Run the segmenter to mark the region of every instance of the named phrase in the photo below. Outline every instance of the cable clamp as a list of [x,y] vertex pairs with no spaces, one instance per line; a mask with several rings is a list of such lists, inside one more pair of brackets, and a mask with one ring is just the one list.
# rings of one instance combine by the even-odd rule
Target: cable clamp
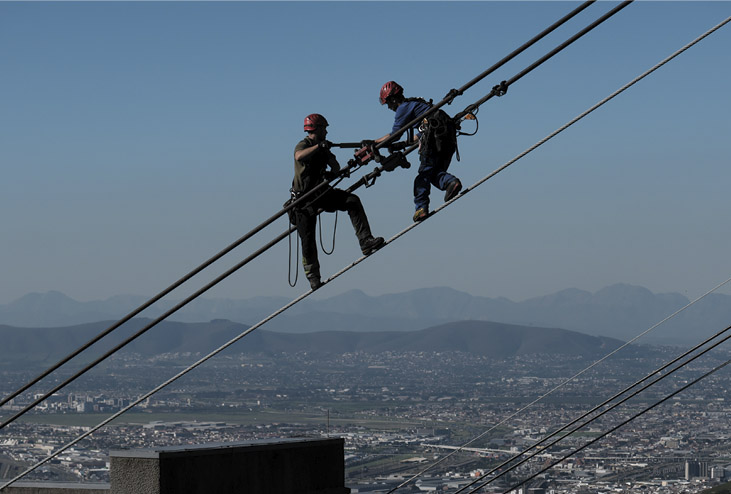
[[456,89],[451,89],[447,94],[444,99],[447,100],[447,104],[450,105],[457,96],[461,96],[464,92]]
[[492,92],[495,96],[500,97],[506,94],[508,90],[508,86],[507,81],[503,80],[500,84],[496,85],[492,88]]

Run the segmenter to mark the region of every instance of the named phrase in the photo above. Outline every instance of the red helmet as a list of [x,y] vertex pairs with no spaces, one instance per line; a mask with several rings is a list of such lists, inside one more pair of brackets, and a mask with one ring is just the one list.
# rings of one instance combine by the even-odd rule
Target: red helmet
[[380,91],[380,95],[379,99],[381,104],[386,104],[386,100],[390,97],[398,95],[403,95],[403,88],[399,84],[394,81],[389,81],[383,85]]
[[329,125],[327,121],[324,116],[314,113],[316,114],[311,114],[304,118],[304,131],[314,131],[317,127],[322,126],[327,126]]

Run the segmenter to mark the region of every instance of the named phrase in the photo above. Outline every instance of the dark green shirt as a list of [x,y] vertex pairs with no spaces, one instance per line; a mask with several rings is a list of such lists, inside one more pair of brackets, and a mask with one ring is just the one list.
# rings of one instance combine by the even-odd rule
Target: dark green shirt
[[[321,182],[324,177],[324,173],[331,158],[332,154],[329,150],[320,148],[305,160],[294,160],[294,170],[293,189],[298,192],[306,192]],[[295,146],[294,153],[312,146],[316,144],[311,138],[306,137]]]

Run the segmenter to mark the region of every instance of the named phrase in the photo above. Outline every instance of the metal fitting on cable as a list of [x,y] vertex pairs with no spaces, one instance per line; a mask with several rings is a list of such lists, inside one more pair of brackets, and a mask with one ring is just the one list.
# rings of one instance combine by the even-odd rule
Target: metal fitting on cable
[[450,105],[456,97],[462,95],[463,91],[455,89],[451,89],[447,94],[444,99],[447,100],[447,104]]
[[500,84],[496,85],[492,88],[492,92],[495,96],[500,97],[506,94],[508,90],[508,86],[507,81],[503,80]]

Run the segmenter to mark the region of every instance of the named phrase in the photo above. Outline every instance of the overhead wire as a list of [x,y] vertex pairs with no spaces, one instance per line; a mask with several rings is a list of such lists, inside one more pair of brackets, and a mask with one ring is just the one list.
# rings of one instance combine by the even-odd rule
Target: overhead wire
[[309,200],[328,185],[323,182],[293,203],[283,208],[260,224],[176,281],[97,335],[51,366],[43,372],[0,400],[0,408],[40,381],[115,330],[151,306],[195,276],[249,239],[283,215],[300,204]]
[[[63,388],[130,343],[138,338],[206,292],[233,274],[247,264],[271,248],[293,232],[295,228],[291,226],[288,229],[232,267],[198,290],[178,303],[158,317],[95,359],[91,361],[63,381],[44,393],[38,393],[32,401],[7,419],[3,419],[0,423],[0,430],[7,426]],[[67,361],[77,355],[107,334],[121,325],[120,321],[78,349],[64,360]],[[319,184],[313,191],[322,189]],[[25,390],[33,384],[28,384],[24,386]],[[288,212],[288,206],[281,211]],[[311,195],[308,191],[303,197]],[[46,375],[51,372],[46,371]]]
[[644,331],[594,362],[590,365],[568,378],[559,383],[554,387],[484,431],[441,458],[427,466],[397,486],[388,491],[387,494],[391,494],[401,488],[407,485],[450,458],[506,423],[551,395],[601,363],[608,359],[655,329],[664,323],[668,321],[725,285],[731,282],[731,276],[729,278],[653,325]]
[[430,115],[445,105],[452,103],[455,97],[462,95],[465,91],[473,86],[539,41],[588,7],[593,4],[596,0],[587,0],[563,17],[519,47],[499,61],[468,82],[458,89],[452,89],[448,93],[441,101],[433,105],[429,110],[413,119],[382,142],[375,145],[376,149],[383,147],[387,147],[389,143],[397,139],[403,133],[417,124],[424,118]]
[[[730,339],[731,334],[709,346],[687,360],[613,404],[590,419],[567,432],[557,439],[545,444],[548,441],[590,415],[599,410],[654,376],[659,374],[678,362],[731,330],[731,325],[703,341],[645,376],[581,415],[527,448],[483,474],[465,486],[457,490],[454,494],[458,494],[492,474],[500,470],[499,474],[470,492],[474,492],[520,466],[541,452],[536,449],[541,446],[542,452],[584,427],[666,378],[673,374],[698,358],[716,348]],[[503,468],[524,455],[528,456],[504,469]],[[535,449],[534,453],[528,454],[528,452]]]
[[[115,323],[88,341],[16,390],[3,398],[0,402],[1,407],[37,383],[96,343],[151,306],[252,237],[280,217],[291,210],[311,199],[318,192],[330,185],[331,180],[326,180],[282,209],[253,229],[144,303]],[[530,40],[457,90],[452,91],[451,99],[446,99],[433,109],[452,101],[457,94],[461,94],[466,90],[546,36],[595,2],[597,0],[588,0],[537,35]],[[68,383],[67,382],[52,391],[40,396],[33,402],[10,420],[0,424],[0,429],[39,404]],[[123,345],[115,347],[116,351],[156,325],[156,321],[126,340]],[[338,173],[338,179],[342,179],[360,166],[350,162],[348,167]],[[283,239],[285,235],[280,235],[270,246]],[[74,379],[88,370],[80,373],[75,373]],[[95,361],[95,365],[108,356],[108,354],[100,360]],[[295,230],[290,227],[287,235]],[[236,266],[242,267],[245,263],[240,263]]]
[[[2,490],[34,470],[57,456],[67,449],[80,441],[181,377],[252,332],[253,331],[310,295],[315,290],[309,290],[291,301],[258,323],[252,326],[193,364],[133,402],[128,406],[103,421],[30,468],[0,488]],[[550,134],[467,189],[473,190],[484,182],[520,159],[583,118],[587,115],[665,64],[730,21],[731,17],[725,20],[641,75],[569,122]],[[367,256],[363,255],[328,278],[323,285],[332,281],[359,264],[374,253]],[[410,231],[428,220],[431,216],[420,222],[411,224],[389,239],[383,246],[390,244]],[[463,196],[464,192],[437,208],[434,213],[441,211],[452,204]]]
[[[533,474],[519,483],[504,491],[504,494],[508,494],[527,482],[556,465],[571,457],[627,424],[691,387],[728,365],[731,360],[727,360],[670,394],[615,426],[578,448],[552,463],[548,466]],[[475,490],[470,492],[477,492]]]
[[[731,17],[728,17],[658,63],[595,104],[548,135],[469,187],[465,189],[451,200],[443,204],[430,213],[431,217],[454,202],[458,200],[468,192],[478,187],[525,156],[614,98],[663,66],[731,21]],[[554,392],[618,351],[618,349],[592,365],[588,368],[560,384],[548,392],[519,410],[486,432],[466,443],[464,447],[483,437],[492,430]],[[677,311],[639,335],[624,346],[628,345],[685,309],[729,282],[731,278],[725,281],[689,304]],[[388,492],[390,494],[414,480],[437,464],[434,464]],[[413,224],[389,241],[390,242],[417,225]],[[449,456],[455,454],[460,450],[454,450]]]

